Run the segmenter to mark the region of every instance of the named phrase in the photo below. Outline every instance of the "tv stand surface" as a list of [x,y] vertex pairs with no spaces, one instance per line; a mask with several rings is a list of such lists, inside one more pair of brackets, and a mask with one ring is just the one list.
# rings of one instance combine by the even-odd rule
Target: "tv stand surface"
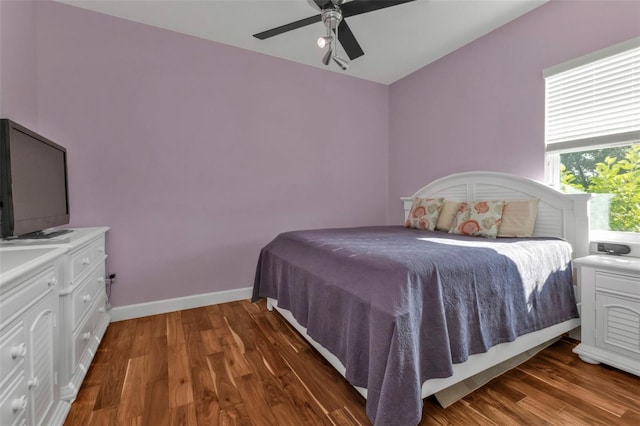
[[54,238],[59,236],[64,235],[72,231],[71,229],[62,229],[48,232],[44,231],[38,231],[17,236],[13,239],[22,240],[43,239],[47,239]]
[[73,232],[73,229],[62,229],[46,232],[40,231],[37,233],[31,233],[13,237],[8,237],[0,240],[0,248],[8,248],[42,246],[52,246],[70,243],[83,235],[83,233]]

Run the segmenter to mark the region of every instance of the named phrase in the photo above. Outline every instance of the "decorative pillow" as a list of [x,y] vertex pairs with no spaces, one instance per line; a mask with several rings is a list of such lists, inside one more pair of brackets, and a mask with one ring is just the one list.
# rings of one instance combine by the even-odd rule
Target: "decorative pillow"
[[415,198],[407,219],[404,227],[428,230],[434,231],[443,203],[443,198],[429,198],[425,199],[419,198]]
[[503,208],[506,202],[499,200],[483,200],[470,203],[460,203],[456,217],[448,233],[492,238],[496,238],[499,226],[501,221]]
[[458,207],[459,203],[454,201],[445,200],[436,225],[436,230],[449,231],[458,211]]
[[534,229],[537,214],[539,199],[532,199],[528,200],[510,200],[503,210],[502,220],[498,229],[497,237],[531,237]]

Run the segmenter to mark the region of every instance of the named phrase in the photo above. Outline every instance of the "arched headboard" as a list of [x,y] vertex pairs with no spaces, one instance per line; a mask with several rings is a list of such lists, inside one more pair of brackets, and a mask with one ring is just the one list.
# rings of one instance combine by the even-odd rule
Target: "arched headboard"
[[454,174],[438,179],[426,185],[417,191],[410,197],[403,197],[405,216],[405,221],[409,213],[414,198],[442,197],[453,201],[498,200],[539,199],[538,211],[533,236],[539,236],[558,237],[566,240],[573,246],[573,257],[579,257],[586,256],[589,251],[589,216],[588,211],[590,194],[565,194],[539,182],[506,173],[481,171]]

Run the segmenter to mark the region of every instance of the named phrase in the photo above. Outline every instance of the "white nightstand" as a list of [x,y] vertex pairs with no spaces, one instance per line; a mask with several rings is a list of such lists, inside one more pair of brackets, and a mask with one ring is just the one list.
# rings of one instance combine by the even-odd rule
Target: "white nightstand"
[[640,376],[640,258],[605,255],[593,255],[573,260],[578,270],[578,283],[581,289],[582,306],[581,311],[581,343],[574,350],[583,361],[594,364],[603,363]]

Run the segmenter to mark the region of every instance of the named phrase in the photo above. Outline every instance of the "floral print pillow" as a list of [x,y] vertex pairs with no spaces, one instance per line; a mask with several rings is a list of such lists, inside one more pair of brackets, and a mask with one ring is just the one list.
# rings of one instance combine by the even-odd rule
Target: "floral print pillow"
[[415,198],[405,224],[405,227],[434,231],[435,227],[442,208],[444,198]]
[[496,238],[497,234],[502,218],[502,213],[506,202],[499,200],[483,200],[481,201],[475,201],[471,203],[460,203],[458,207],[458,211],[451,227],[448,233],[475,236],[480,236],[490,238]]

